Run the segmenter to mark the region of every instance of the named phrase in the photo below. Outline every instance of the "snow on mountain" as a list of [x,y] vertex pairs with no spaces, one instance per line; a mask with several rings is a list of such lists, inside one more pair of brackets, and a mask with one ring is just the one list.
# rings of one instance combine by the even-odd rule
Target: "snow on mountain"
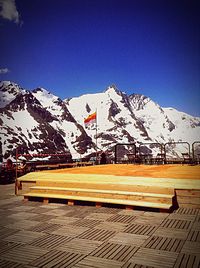
[[42,88],[37,88],[39,89],[33,90],[33,94],[46,110],[47,110],[57,119],[50,123],[52,127],[62,134],[62,136],[73,157],[78,158],[82,154],[86,153],[90,153],[91,149],[93,145],[90,137],[88,137],[81,125],[78,124],[67,108],[65,103],[58,97],[52,94],[46,90]]
[[108,148],[108,146],[113,146],[117,143],[132,143],[140,137],[142,142],[143,141],[149,138],[146,136],[146,132],[143,126],[136,119],[134,115],[127,104],[126,96],[122,92],[118,91],[115,87],[111,86],[105,92],[96,94],[89,94],[81,96],[77,98],[73,98],[65,101],[67,106],[69,110],[73,116],[84,128],[87,133],[93,139],[94,143],[96,139],[96,125],[93,125],[87,128],[86,129],[83,123],[85,118],[90,114],[96,111],[97,113],[97,138],[98,136],[97,144],[99,148]]
[[149,137],[153,140],[158,142],[163,143],[171,138],[172,133],[175,128],[175,126],[172,122],[164,111],[159,105],[143,95],[135,94],[134,94],[130,96],[131,102],[130,100],[131,105],[136,117],[142,122],[147,132]]
[[[48,111],[53,115],[57,117],[60,117],[65,114],[65,116],[69,116],[69,112],[67,111],[63,111],[64,107],[63,106],[63,101],[58,97],[54,95],[47,90],[43,88],[38,88],[34,90],[33,89],[32,93],[35,98],[39,101],[43,108],[44,108]],[[72,121],[74,120],[72,119],[71,119]]]
[[199,141],[200,139],[200,118],[198,117],[194,117],[185,113],[179,111],[173,108],[163,108],[163,110],[170,120],[174,122],[174,129],[172,133],[172,138],[176,140],[177,141],[182,140],[189,142],[190,144],[194,142],[195,141]]
[[[68,151],[67,146],[61,134],[56,131],[50,124],[52,122],[57,119],[41,105],[41,103],[34,97],[30,91],[17,91],[18,93],[14,99],[4,107],[0,109],[1,136],[0,134],[1,151],[6,159],[8,156],[14,156],[16,152],[17,147],[21,153],[52,153],[56,150],[58,152]],[[10,89],[10,84],[4,84],[3,92]]]
[[21,89],[18,85],[9,81],[0,81],[0,108],[3,108],[15,99],[18,94],[25,93],[25,91]]
[[[102,93],[90,94],[83,95],[79,97],[62,100],[43,88],[38,88],[32,91],[24,90],[14,83],[6,81],[7,82],[0,82],[0,94],[1,98],[0,107],[0,122],[1,126],[0,133],[0,151],[5,157],[14,156],[16,148],[21,146],[26,152],[35,153],[50,153],[69,152],[73,158],[77,158],[89,155],[96,151],[96,140],[98,150],[112,150],[117,143],[136,143],[139,147],[139,144],[144,143],[158,142],[163,144],[170,141],[187,141],[191,143],[200,139],[200,118],[191,116],[171,108],[163,108],[146,96],[138,94],[133,94],[129,96],[125,93],[120,91],[113,85],[109,87]],[[85,128],[84,119],[96,111],[97,113],[97,132],[95,123]]]

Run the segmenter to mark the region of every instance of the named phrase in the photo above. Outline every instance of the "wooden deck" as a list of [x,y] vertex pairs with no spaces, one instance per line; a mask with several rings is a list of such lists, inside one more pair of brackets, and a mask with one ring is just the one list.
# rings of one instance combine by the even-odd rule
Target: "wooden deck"
[[[146,168],[146,166],[120,165],[107,165],[103,166],[97,166],[68,169],[64,169],[56,171],[34,172],[19,178],[17,182],[17,193],[24,196],[25,201],[31,198],[42,198],[46,204],[51,198],[67,200],[68,204],[72,205],[77,201],[83,201],[94,202],[99,207],[106,203],[113,204],[124,205],[128,208],[138,207],[155,208],[162,210],[170,210],[179,207],[183,207],[200,208],[200,180],[198,171],[200,171],[199,167],[193,166],[184,166],[180,165],[175,168],[179,171],[175,171],[173,166],[158,166]],[[143,170],[144,174],[148,173],[149,177],[135,176],[119,176],[120,172],[123,174],[125,167],[129,175],[132,167],[132,174],[138,173],[138,169]],[[170,174],[173,178],[168,178],[166,174]],[[193,179],[188,179],[189,174]],[[114,175],[108,174],[112,171]],[[98,172],[104,174],[94,174]],[[166,177],[158,177],[163,175]],[[174,171],[173,175],[172,170]]]
[[45,267],[52,268],[56,267],[69,268],[148,268],[200,268],[200,209],[188,208],[180,208],[171,213],[165,213],[149,212],[141,210],[126,210],[119,208],[111,208],[105,207],[97,208],[93,206],[68,206],[65,204],[54,203],[44,204],[40,202],[23,202],[23,197],[14,195],[14,185],[0,185],[0,267],[19,268],[26,268],[30,267],[39,268]]

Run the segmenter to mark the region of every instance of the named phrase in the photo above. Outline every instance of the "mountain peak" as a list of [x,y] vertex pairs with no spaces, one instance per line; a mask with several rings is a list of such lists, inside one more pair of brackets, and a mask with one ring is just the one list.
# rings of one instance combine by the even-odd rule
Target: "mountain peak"
[[14,88],[19,91],[23,90],[22,89],[19,85],[13,82],[9,81],[0,81],[0,90],[3,91],[10,90],[8,89]]
[[48,107],[56,105],[54,104],[60,102],[61,100],[60,98],[54,95],[49,91],[44,88],[40,87],[35,89],[32,91],[33,94],[44,107]]
[[115,84],[113,84],[109,86],[105,91],[107,93],[115,93],[119,95],[121,95],[121,91],[119,90]]
[[39,87],[31,91],[34,93],[39,93],[42,94],[40,93],[44,94],[48,94],[46,95],[50,94],[48,95],[52,94],[47,90],[45,88]]
[[20,94],[25,92],[18,84],[8,81],[0,81],[0,108],[3,108],[7,105],[13,100],[17,97],[16,96]]

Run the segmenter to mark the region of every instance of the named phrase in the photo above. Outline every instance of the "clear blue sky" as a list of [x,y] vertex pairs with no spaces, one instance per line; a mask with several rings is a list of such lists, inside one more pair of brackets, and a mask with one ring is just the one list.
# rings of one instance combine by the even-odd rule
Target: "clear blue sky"
[[170,106],[200,117],[200,15],[199,0],[157,0],[57,0],[0,0],[1,11],[0,26],[1,45],[0,54],[0,80],[11,80],[28,89],[33,89],[39,86],[46,88],[63,99],[69,97],[78,96],[86,93],[101,92],[109,85],[116,84],[118,88],[128,94],[137,93],[145,94],[164,107]]

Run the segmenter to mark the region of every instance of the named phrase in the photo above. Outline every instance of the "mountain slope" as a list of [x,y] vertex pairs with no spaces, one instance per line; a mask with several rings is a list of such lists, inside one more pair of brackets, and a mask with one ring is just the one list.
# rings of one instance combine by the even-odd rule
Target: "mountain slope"
[[3,108],[0,109],[1,117],[1,137],[2,151],[5,158],[9,157],[10,155],[14,156],[17,148],[18,148],[20,153],[52,153],[56,150],[58,152],[69,151],[62,136],[52,127],[50,123],[57,120],[52,114],[42,107],[40,103],[32,94],[33,93],[27,91],[26,93],[18,92],[16,98],[14,99]]
[[[73,158],[77,158],[89,155],[97,150],[112,150],[117,143],[134,143],[138,146],[142,143],[150,143],[155,142],[164,143],[172,141],[187,141],[191,143],[200,139],[200,118],[191,116],[171,108],[163,108],[146,96],[138,94],[133,94],[129,96],[119,90],[115,86],[111,86],[101,93],[95,94],[89,94],[70,99],[62,100],[43,88],[38,88],[32,91],[26,90],[14,83],[8,81],[0,82],[0,122],[1,126],[0,145],[0,152],[6,158],[15,155],[16,148],[22,148],[24,152],[31,153],[61,153],[66,152]],[[84,124],[84,118],[97,110],[97,130],[95,123],[86,128]]]
[[[85,95],[66,101],[67,108],[76,119],[79,123],[83,125],[84,119],[91,113],[97,111],[97,126],[98,148],[106,148],[109,146],[113,146],[117,143],[121,142],[126,143],[132,143],[136,141],[140,138],[141,142],[149,139],[146,131],[143,125],[138,121],[130,107],[129,103],[127,103],[126,95],[117,90],[113,87],[109,87],[105,92],[96,94],[91,94]],[[85,130],[89,136],[91,136],[95,141],[96,135],[96,125],[92,125],[92,126],[86,129]],[[135,130],[133,134],[133,130]]]
[[85,132],[83,128],[75,119],[71,114],[67,108],[65,104],[61,99],[44,89],[37,89],[33,91],[33,94],[46,110],[52,114],[56,119],[49,124],[61,134],[63,138],[73,157],[77,157],[81,154],[90,153],[90,152],[94,145],[91,139]]
[[173,120],[175,128],[174,129],[172,134],[172,138],[175,139],[178,137],[180,140],[184,140],[190,143],[192,143],[195,141],[199,141],[200,139],[200,121],[198,117],[194,117],[185,113],[175,110],[177,109],[171,108],[163,108],[164,111],[170,120]]

